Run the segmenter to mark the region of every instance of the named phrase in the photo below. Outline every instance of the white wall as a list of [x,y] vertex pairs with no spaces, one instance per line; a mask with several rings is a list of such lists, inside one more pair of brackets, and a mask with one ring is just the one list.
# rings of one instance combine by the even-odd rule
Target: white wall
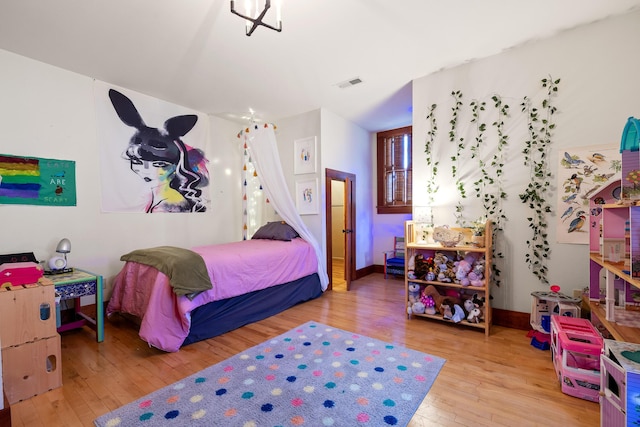
[[[321,127],[320,123],[321,119],[320,110],[313,111],[282,119],[275,121],[277,142],[284,175],[289,187],[290,192],[294,198],[295,192],[295,185],[296,179],[302,179],[306,180],[314,177],[318,178],[320,195],[320,200],[318,200],[318,208],[321,213],[324,209],[324,196],[322,193],[321,183],[322,155],[320,147],[322,143],[321,134]],[[310,174],[294,175],[294,140],[316,136],[316,155],[318,156],[315,174]],[[305,224],[317,240],[326,256],[326,245],[323,239],[324,231],[323,214],[319,213],[318,214],[306,215],[301,216]],[[293,200],[295,204],[295,197]]]
[[[302,219],[321,245],[326,260],[326,215],[325,168],[356,174],[356,234],[357,240],[356,269],[363,268],[372,264],[372,216],[369,208],[372,202],[371,184],[372,174],[370,167],[373,155],[369,147],[370,136],[369,132],[326,109],[320,109],[275,121],[279,152],[285,176],[292,194],[294,193],[296,179],[308,179],[315,176],[318,180],[320,192],[319,215],[303,215]],[[317,136],[318,165],[316,174],[294,175],[293,158],[293,148],[295,140],[312,136]]]
[[72,251],[69,255],[69,264],[104,275],[109,288],[112,279],[122,266],[119,257],[132,249],[161,245],[172,245],[186,247],[210,243],[219,243],[241,239],[241,213],[240,186],[241,152],[236,135],[241,126],[215,117],[211,118],[211,140],[204,149],[210,163],[212,210],[201,214],[162,214],[156,215],[138,214],[102,213],[100,209],[100,166],[95,123],[92,79],[14,54],[0,50],[0,125],[3,135],[0,139],[0,153],[21,156],[28,156],[72,160],[76,161],[77,207],[61,207],[18,205],[0,205],[0,253],[9,253],[33,251],[38,259],[44,260],[55,254],[56,243],[63,237],[68,237],[72,244]]
[[[637,74],[640,67],[637,43],[640,38],[640,10],[623,16],[615,17],[562,33],[551,38],[529,43],[494,56],[428,75],[413,82],[413,152],[414,204],[426,198],[424,187],[427,177],[424,148],[429,126],[425,118],[430,104],[437,104],[438,134],[434,151],[441,162],[439,176],[440,190],[436,197],[435,222],[439,224],[454,224],[455,192],[451,178],[449,158],[455,151],[448,140],[449,121],[452,104],[451,90],[461,90],[466,104],[473,98],[490,102],[491,95],[499,94],[512,108],[506,131],[510,136],[505,177],[508,200],[503,204],[508,220],[499,249],[506,254],[501,274],[502,286],[492,290],[495,307],[525,312],[531,311],[531,291],[547,290],[530,272],[525,262],[526,239],[530,236],[526,217],[532,213],[520,202],[518,195],[525,189],[529,175],[521,153],[526,135],[526,118],[520,111],[520,103],[525,95],[539,102],[544,92],[539,81],[546,77],[561,78],[558,97],[553,101],[558,110],[550,158],[554,188],[559,157],[569,147],[611,144],[618,146],[623,128],[629,116],[640,116],[640,79]],[[555,218],[548,218],[551,249],[548,279],[568,293],[588,285],[588,245],[557,244],[555,237]],[[478,163],[471,161],[463,173],[471,177]],[[469,117],[460,117],[461,129],[469,126]],[[552,197],[555,216],[562,207],[556,207],[556,193]],[[472,198],[466,201],[478,207],[479,199]],[[469,214],[475,206],[467,205]],[[467,191],[474,186],[468,181]]]
[[[102,213],[100,195],[100,164],[94,112],[93,79],[4,51],[0,49],[0,127],[4,130],[0,142],[0,154],[62,159],[76,161],[77,206],[63,207],[20,205],[0,205],[0,223],[2,227],[0,254],[33,251],[38,259],[45,260],[55,254],[55,246],[62,237],[68,237],[73,242],[68,265],[89,270],[104,276],[106,281],[105,299],[110,297],[112,280],[122,266],[119,256],[134,249],[162,245],[171,245],[183,247],[240,240],[242,236],[241,183],[242,148],[237,137],[242,125],[210,116],[210,140],[204,150],[209,161],[211,210],[200,214],[184,214]],[[326,254],[324,171],[326,167],[357,174],[357,203],[358,254],[355,267],[362,268],[371,264],[371,215],[368,208],[371,204],[371,158],[368,132],[326,110],[317,110],[276,121],[277,136],[283,171],[293,195],[296,177],[310,177],[293,175],[293,144],[296,139],[317,135],[319,160],[316,176],[321,187],[320,214],[303,216],[304,221],[318,240]]]
[[[356,212],[355,228],[356,240],[355,269],[361,269],[373,264],[373,221],[371,207],[373,203],[372,181],[374,175],[370,165],[376,153],[371,151],[370,142],[371,136],[369,132],[328,110],[322,108],[321,112],[322,138],[322,189],[325,185],[324,169],[328,168],[356,175],[356,197],[354,201]],[[323,227],[323,247],[326,247],[326,231]],[[323,209],[322,223],[326,223],[326,216]],[[322,202],[324,207],[326,195],[323,191],[323,198]]]

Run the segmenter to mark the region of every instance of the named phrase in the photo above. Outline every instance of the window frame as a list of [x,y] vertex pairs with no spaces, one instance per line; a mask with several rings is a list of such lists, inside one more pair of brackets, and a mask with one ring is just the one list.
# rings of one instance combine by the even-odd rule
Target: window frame
[[[391,137],[409,133],[410,137],[408,150],[409,162],[409,166],[407,169],[410,177],[409,182],[412,184],[412,133],[412,126],[405,127],[379,132],[376,134],[377,158],[377,214],[408,214],[412,213],[412,194],[410,193],[408,203],[400,205],[396,204],[392,205],[387,204],[385,198],[385,192],[386,184],[385,175],[386,166],[384,161],[385,155],[385,140]],[[412,193],[412,185],[405,190]]]

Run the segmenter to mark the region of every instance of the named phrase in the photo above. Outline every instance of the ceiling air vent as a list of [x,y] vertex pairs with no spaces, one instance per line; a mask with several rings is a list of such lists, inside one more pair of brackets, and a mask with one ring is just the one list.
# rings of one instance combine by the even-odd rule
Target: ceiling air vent
[[339,88],[343,89],[354,86],[363,82],[362,81],[359,77],[354,77],[354,78],[347,80],[337,84]]

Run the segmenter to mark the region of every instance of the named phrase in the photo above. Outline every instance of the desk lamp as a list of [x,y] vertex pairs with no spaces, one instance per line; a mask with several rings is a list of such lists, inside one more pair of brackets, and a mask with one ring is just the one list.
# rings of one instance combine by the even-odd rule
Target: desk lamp
[[63,254],[63,258],[59,256],[53,257],[49,260],[49,267],[53,270],[61,270],[66,268],[67,264],[67,253],[70,253],[71,249],[71,244],[68,238],[61,239],[56,248],[57,253]]

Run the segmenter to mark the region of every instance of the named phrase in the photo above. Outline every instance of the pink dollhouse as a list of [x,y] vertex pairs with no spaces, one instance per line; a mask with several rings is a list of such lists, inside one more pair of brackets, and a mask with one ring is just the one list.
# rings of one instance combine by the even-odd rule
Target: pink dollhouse
[[611,183],[590,197],[590,222],[589,226],[590,236],[590,278],[589,297],[591,301],[598,301],[605,304],[606,319],[611,322],[615,321],[615,308],[631,308],[640,304],[640,120],[630,117],[625,125],[620,146],[621,158],[621,181]]

